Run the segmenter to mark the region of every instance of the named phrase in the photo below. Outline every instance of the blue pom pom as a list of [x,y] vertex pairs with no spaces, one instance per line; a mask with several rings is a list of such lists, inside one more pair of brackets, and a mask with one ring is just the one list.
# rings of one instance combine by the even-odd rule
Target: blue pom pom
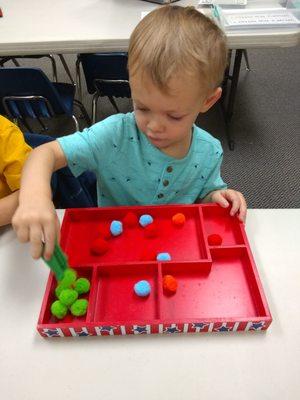
[[170,261],[171,259],[171,257],[169,253],[165,252],[163,253],[158,253],[157,258],[155,258],[159,261]]
[[136,294],[137,295],[141,297],[145,297],[149,295],[151,291],[151,287],[148,281],[144,280],[142,280],[138,282],[134,285],[134,290]]
[[113,222],[112,220],[110,227],[110,231],[113,236],[117,236],[121,234],[123,231],[123,227],[122,222],[115,220]]
[[145,214],[143,215],[139,218],[139,221],[140,225],[144,227],[152,223],[153,221],[153,217],[150,215]]

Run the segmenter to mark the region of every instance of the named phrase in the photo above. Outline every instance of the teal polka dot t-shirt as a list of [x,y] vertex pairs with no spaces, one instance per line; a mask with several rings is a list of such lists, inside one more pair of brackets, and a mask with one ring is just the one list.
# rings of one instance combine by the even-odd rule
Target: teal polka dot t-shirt
[[163,153],[151,144],[146,137],[138,128],[133,113],[114,115],[82,131],[57,139],[66,157],[68,164],[75,177],[87,170],[93,171],[97,178],[98,206],[137,205],[162,204],[190,204],[204,197],[211,191],[227,187],[220,175],[220,167],[222,162],[223,152],[219,141],[203,130],[194,125],[192,141],[188,154],[182,159],[175,159]]

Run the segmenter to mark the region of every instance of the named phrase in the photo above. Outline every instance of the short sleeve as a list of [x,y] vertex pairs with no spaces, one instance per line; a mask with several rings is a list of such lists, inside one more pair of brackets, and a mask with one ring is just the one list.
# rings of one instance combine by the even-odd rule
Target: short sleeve
[[5,126],[5,129],[1,133],[1,157],[2,173],[4,177],[9,188],[12,192],[20,188],[20,182],[22,169],[25,162],[32,148],[25,143],[24,137],[22,133],[17,126],[9,121]]
[[221,152],[219,156],[216,159],[208,175],[205,183],[203,187],[199,196],[200,199],[203,199],[206,195],[215,190],[226,189],[227,187],[226,183],[224,183],[223,179],[222,179],[220,174],[221,170],[221,166],[223,158],[223,153]]
[[115,115],[90,127],[85,129],[81,132],[77,132],[71,135],[65,136],[57,139],[66,157],[68,165],[74,175],[78,176],[86,170],[95,171],[100,170],[102,161],[107,158],[111,152],[112,147],[119,136],[123,128],[123,122],[119,115]]

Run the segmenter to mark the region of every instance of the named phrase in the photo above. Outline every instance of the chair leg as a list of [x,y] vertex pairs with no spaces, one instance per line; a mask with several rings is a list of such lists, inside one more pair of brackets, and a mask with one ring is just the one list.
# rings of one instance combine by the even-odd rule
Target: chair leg
[[112,97],[114,96],[108,96],[109,99],[111,103],[115,109],[118,114],[120,112],[118,107],[116,103],[114,98]]
[[83,104],[78,100],[74,99],[74,105],[76,105],[80,110],[84,118],[85,119],[88,126],[91,126],[91,120]]
[[63,55],[62,54],[58,54],[58,55],[69,78],[71,83],[75,86],[75,83],[72,76],[69,68]]
[[80,65],[80,61],[81,60],[77,59],[76,64],[76,84],[78,91],[78,97],[80,102],[82,102],[82,86],[81,82]]
[[92,104],[92,122],[94,125],[96,121],[97,109],[97,104],[99,96],[98,93],[95,93],[93,97]]
[[248,55],[247,50],[245,49],[243,49],[243,54],[245,59],[246,65],[246,69],[247,71],[251,71],[250,66]]
[[14,64],[16,67],[20,67],[20,65],[16,59],[14,58],[11,59],[11,60]]
[[74,114],[73,116],[72,114],[72,118],[75,124],[76,131],[79,131],[80,129],[80,127],[77,119]]
[[44,56],[50,59],[52,66],[53,81],[56,82],[58,82],[57,71],[56,62],[54,56],[51,54],[47,54],[49,55]]
[[0,57],[0,66],[3,67],[6,62],[12,61],[12,62],[16,67],[20,67],[20,65],[16,59],[16,58],[10,56],[6,56],[4,57]]

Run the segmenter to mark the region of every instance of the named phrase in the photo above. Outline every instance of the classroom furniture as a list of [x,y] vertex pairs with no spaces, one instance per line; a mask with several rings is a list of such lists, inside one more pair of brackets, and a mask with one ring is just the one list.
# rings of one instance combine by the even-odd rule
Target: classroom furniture
[[[36,0],[29,0],[25,2],[20,2],[16,0],[2,0],[1,5],[3,16],[0,20],[1,33],[0,38],[0,55],[7,56],[17,54],[35,54],[54,53],[58,54],[71,53],[89,53],[123,51],[127,51],[130,34],[140,20],[143,13],[148,12],[160,6],[153,3],[137,0],[124,1],[120,0],[78,0],[75,5],[72,0],[45,0],[37,5]],[[245,49],[256,48],[273,48],[297,46],[300,42],[300,29],[275,28],[268,30],[260,29],[238,30],[226,33],[229,48],[234,51],[232,66],[232,72],[226,81],[227,85],[227,98],[223,97],[223,105],[229,148],[234,149],[234,139],[230,130],[230,122],[233,116],[235,96],[237,88],[242,56]],[[198,6],[198,0],[181,0],[173,4],[183,6]],[[275,0],[262,0],[259,4],[272,5],[278,2]],[[26,18],[28,13],[30,9],[30,18]],[[254,7],[256,2],[252,2]]]
[[[37,55],[15,55],[0,57],[0,67],[5,66],[6,63],[10,61],[16,66],[19,67],[21,66],[19,62],[19,60],[26,59],[33,59],[48,58],[51,62],[53,81],[57,82],[58,81],[57,74],[57,67],[55,58],[53,54],[39,54]],[[68,65],[63,55],[62,54],[58,54],[58,56],[67,75],[71,83],[74,84],[74,81]]]
[[[127,51],[129,38],[132,31],[141,18],[142,12],[148,12],[160,6],[156,4],[137,0],[124,1],[120,0],[78,0],[75,5],[73,0],[45,0],[36,7],[36,0],[29,0],[22,2],[15,0],[1,0],[1,7],[4,15],[0,22],[1,31],[0,40],[0,55],[7,56],[17,54],[41,54],[94,53],[102,51]],[[300,41],[300,29],[281,29],[265,30],[260,29],[229,32],[227,35],[229,48],[236,49],[290,47],[298,45]],[[175,5],[185,6],[189,5],[198,6],[198,0],[179,0]]]
[[55,59],[53,55],[51,54],[44,54],[42,55],[16,55],[12,56],[0,57],[0,67],[6,67],[9,65],[5,65],[9,62],[12,62],[16,67],[20,67],[21,66],[19,62],[20,59],[36,59],[47,58],[49,59],[51,63],[52,73],[52,78],[54,82],[57,82],[57,68]]
[[[300,356],[300,325],[299,314],[300,294],[299,241],[300,209],[249,209],[246,230],[274,321],[266,332],[215,333],[180,335],[139,335],[42,339],[36,330],[36,326],[49,270],[41,260],[35,261],[31,259],[28,245],[19,243],[11,227],[0,228],[0,301],[1,305],[0,356],[1,393],[3,398],[11,400],[26,398],[33,400],[43,399],[50,400],[58,396],[67,400],[80,400],[84,397],[110,399],[132,399],[137,393],[142,400],[164,399],[215,400],[219,398],[234,400],[270,399],[275,400],[300,398],[299,364]],[[58,211],[61,218],[64,211]]]
[[99,97],[107,97],[110,101],[117,113],[120,112],[114,97],[130,98],[131,96],[127,66],[127,53],[123,52],[109,52],[107,53],[85,54],[80,54],[77,56],[76,67],[76,82],[78,82],[79,95],[80,101],[82,98],[81,72],[80,65],[82,68],[87,87],[88,93],[93,95],[92,108],[92,123],[96,123],[97,107]]
[[76,130],[79,130],[79,124],[73,112],[73,105],[78,106],[85,117],[87,123],[90,124],[89,118],[82,103],[74,99],[75,93],[75,85],[64,83],[51,82],[41,69],[35,68],[26,68],[18,67],[16,68],[0,68],[0,110],[10,118],[20,119],[29,131],[33,131],[28,122],[28,118],[32,118],[38,120],[44,131],[47,129],[42,119],[62,115],[66,115],[72,118],[75,124]]

